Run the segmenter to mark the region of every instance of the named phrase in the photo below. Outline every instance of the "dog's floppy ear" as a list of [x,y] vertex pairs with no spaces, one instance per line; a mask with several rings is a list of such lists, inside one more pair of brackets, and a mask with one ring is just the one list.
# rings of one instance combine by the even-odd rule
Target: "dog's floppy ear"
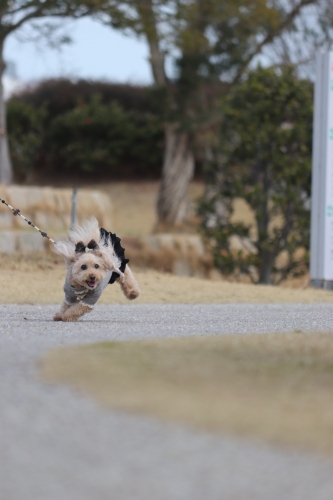
[[57,255],[64,257],[67,265],[69,265],[75,261],[77,257],[77,255],[75,251],[75,247],[73,243],[68,241],[61,241],[54,244],[54,250]]

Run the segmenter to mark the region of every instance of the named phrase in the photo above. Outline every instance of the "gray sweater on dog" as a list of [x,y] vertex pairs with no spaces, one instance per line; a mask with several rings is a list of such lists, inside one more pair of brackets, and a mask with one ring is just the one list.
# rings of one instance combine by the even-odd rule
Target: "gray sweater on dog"
[[67,274],[64,286],[65,297],[65,301],[68,305],[81,304],[93,308],[96,303],[100,297],[103,291],[109,283],[112,272],[113,271],[109,271],[103,280],[98,283],[94,289],[89,289],[85,287],[76,288],[70,285],[69,280],[69,271]]

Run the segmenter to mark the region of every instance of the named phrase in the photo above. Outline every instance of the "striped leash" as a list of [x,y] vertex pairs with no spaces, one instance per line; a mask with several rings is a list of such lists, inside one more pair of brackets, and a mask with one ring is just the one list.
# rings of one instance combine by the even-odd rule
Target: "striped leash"
[[0,198],[0,201],[12,210],[14,216],[16,216],[18,215],[27,222],[27,224],[31,226],[37,230],[41,235],[41,236],[46,238],[55,244],[56,243],[55,240],[54,240],[47,235],[47,233],[42,231],[30,221],[23,215],[21,214],[20,209],[15,209],[3,199]]

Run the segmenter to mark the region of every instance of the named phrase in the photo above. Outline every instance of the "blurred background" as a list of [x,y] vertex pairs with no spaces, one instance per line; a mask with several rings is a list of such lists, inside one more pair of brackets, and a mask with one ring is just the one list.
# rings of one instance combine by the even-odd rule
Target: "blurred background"
[[[67,232],[70,222],[72,185],[78,187],[77,221],[93,214],[104,224],[124,238],[133,264],[179,275],[265,284],[285,284],[304,287],[308,282],[313,90],[316,52],[331,49],[333,30],[333,8],[329,0],[217,0],[184,2],[139,0],[56,1],[14,0],[5,4],[0,24],[0,74],[2,81],[0,92],[0,195],[55,238]],[[1,206],[0,230],[6,234],[0,245],[0,255],[47,251],[47,245],[39,235],[23,236],[28,229]]]
[[52,323],[52,316],[63,299],[64,264],[46,239],[0,203],[0,258],[1,280],[0,390],[1,410],[0,498],[24,499],[111,498],[156,498],[332,499],[332,373],[333,341],[332,332],[332,291],[309,287],[309,261],[313,104],[316,53],[331,51],[333,39],[333,1],[321,0],[2,0],[0,20],[0,196],[56,241],[66,238],[72,222],[73,187],[77,189],[75,220],[79,224],[94,214],[103,228],[118,234],[142,291],[134,306],[123,306],[127,301],[116,286],[106,287],[95,314],[77,324]]

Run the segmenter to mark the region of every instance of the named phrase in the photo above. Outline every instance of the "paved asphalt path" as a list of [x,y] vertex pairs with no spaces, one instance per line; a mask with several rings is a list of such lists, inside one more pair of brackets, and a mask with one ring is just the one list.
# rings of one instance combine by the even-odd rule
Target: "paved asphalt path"
[[103,410],[91,400],[81,396],[64,387],[45,384],[39,379],[36,367],[39,359],[47,350],[59,346],[110,339],[120,340],[184,335],[227,334],[244,334],[253,332],[314,331],[333,331],[333,305],[131,305],[125,306],[100,306],[77,324],[51,322],[56,306],[28,306],[0,305],[0,500],[333,500],[333,462],[311,455],[226,436],[218,436],[120,412]]

